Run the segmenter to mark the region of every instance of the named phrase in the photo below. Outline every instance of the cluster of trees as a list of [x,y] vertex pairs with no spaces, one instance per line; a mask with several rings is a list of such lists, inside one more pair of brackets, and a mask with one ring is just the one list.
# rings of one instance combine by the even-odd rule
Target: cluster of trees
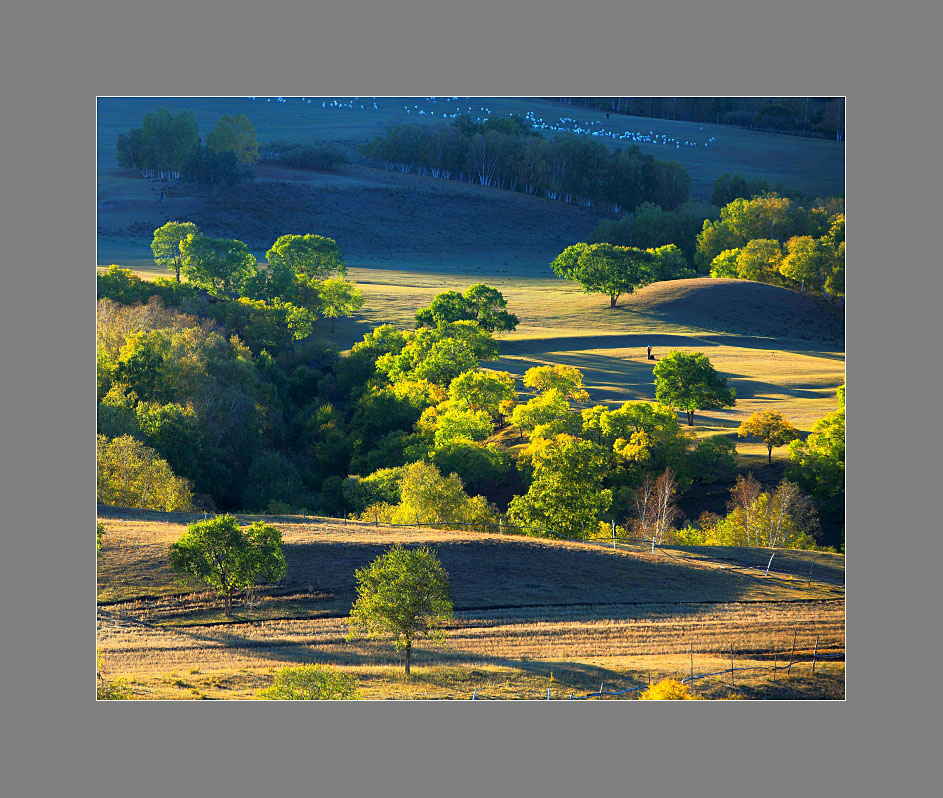
[[174,113],[164,107],[143,116],[142,126],[117,136],[117,162],[120,167],[140,171],[144,177],[166,179],[182,178],[207,185],[236,183],[248,176],[246,169],[258,160],[258,145],[255,128],[245,114],[222,116],[207,137],[205,145],[201,143],[198,123],[193,112],[186,110]]
[[621,209],[632,209],[644,202],[653,202],[671,211],[689,198],[690,174],[677,162],[659,160],[643,153],[636,145],[611,152],[600,142],[575,135],[560,136],[549,142],[536,134],[525,121],[511,117],[475,124],[469,118],[460,116],[450,125],[397,124],[389,126],[385,134],[362,146],[361,151],[365,156],[383,161],[388,169],[472,182],[586,206],[607,206],[617,212]]
[[576,104],[584,107],[636,116],[732,125],[781,132],[815,135],[843,140],[845,128],[844,97],[795,97],[773,98],[749,97],[566,97],[554,99],[569,105]]
[[834,199],[806,208],[775,194],[765,194],[750,199],[736,198],[722,209],[717,221],[706,220],[698,237],[695,260],[702,268],[709,267],[711,276],[747,279],[805,291],[822,292],[822,296],[844,297],[845,249],[845,218],[843,200]]
[[581,242],[568,247],[549,264],[557,276],[579,282],[586,293],[601,293],[609,296],[610,308],[616,307],[619,297],[654,282],[692,277],[696,274],[688,265],[680,250],[673,244],[650,249],[599,243],[592,244]]

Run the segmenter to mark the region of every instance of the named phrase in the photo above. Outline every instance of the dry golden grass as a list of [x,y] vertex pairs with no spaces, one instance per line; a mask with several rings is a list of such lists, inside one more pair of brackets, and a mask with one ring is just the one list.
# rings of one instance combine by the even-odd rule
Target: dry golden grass
[[[467,698],[476,687],[486,697],[535,698],[550,686],[555,697],[597,689],[601,680],[620,690],[638,683],[649,670],[662,675],[686,675],[692,647],[698,674],[728,664],[731,645],[738,664],[769,664],[772,651],[787,652],[796,634],[798,651],[807,659],[819,635],[819,653],[844,651],[843,556],[818,567],[838,585],[830,586],[787,575],[763,580],[733,572],[704,550],[672,550],[654,559],[640,551],[613,550],[576,543],[472,533],[406,529],[375,529],[314,522],[277,522],[283,532],[289,568],[282,585],[265,593],[255,607],[238,606],[234,617],[226,620],[217,597],[175,586],[166,563],[166,546],[184,531],[187,515],[168,516],[169,524],[140,518],[151,514],[102,508],[100,514],[108,532],[100,564],[98,640],[109,678],[128,678],[136,698],[249,698],[269,683],[275,670],[291,663],[330,663],[356,674],[367,698]],[[457,615],[444,650],[419,644],[415,652],[416,676],[407,682],[400,674],[400,656],[381,642],[345,642],[346,616],[354,597],[353,570],[397,541],[435,546],[449,573]],[[732,548],[719,554],[750,566],[761,554]],[[782,553],[787,570],[803,571],[806,554]],[[768,674],[759,670],[743,678],[761,686]],[[666,555],[687,557],[683,564]]]

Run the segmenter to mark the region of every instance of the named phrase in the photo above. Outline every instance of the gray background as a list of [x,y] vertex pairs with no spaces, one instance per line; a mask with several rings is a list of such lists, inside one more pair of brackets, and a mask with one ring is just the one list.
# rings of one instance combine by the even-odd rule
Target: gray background
[[[792,2],[761,13],[755,3],[625,5],[475,2],[451,12],[432,2],[304,6],[184,3],[168,0],[139,10],[118,2],[35,3],[5,10],[0,42],[0,74],[4,82],[2,211],[3,303],[3,628],[1,790],[10,796],[513,795],[921,795],[935,792],[921,785],[938,759],[939,740],[929,727],[939,621],[933,617],[940,524],[933,503],[939,490],[934,399],[938,394],[940,358],[922,347],[938,343],[939,258],[930,247],[940,227],[936,37],[941,15],[898,2],[884,7]],[[129,94],[488,95],[848,94],[848,363],[851,370],[848,460],[848,698],[845,702],[657,704],[584,702],[317,705],[94,702],[95,563],[90,545],[94,506],[95,96]]]

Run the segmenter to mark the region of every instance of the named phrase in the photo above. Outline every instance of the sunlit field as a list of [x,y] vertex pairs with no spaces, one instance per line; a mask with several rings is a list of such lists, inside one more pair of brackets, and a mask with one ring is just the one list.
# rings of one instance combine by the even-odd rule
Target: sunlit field
[[[755,550],[665,549],[655,555],[625,545],[615,550],[585,544],[506,536],[272,518],[283,532],[289,569],[281,584],[236,607],[232,618],[226,618],[217,597],[176,584],[167,562],[166,547],[183,533],[188,516],[99,509],[108,532],[99,569],[99,643],[109,677],[127,678],[137,698],[251,698],[270,682],[275,670],[293,663],[331,663],[358,676],[365,698],[471,698],[547,698],[567,698],[600,690],[617,691],[670,675],[678,678],[728,668],[732,652],[737,669],[731,689],[729,675],[696,682],[703,695],[718,698],[737,691],[748,697],[842,697],[843,659],[818,660],[815,676],[810,668],[813,651],[822,656],[844,652],[844,556],[818,554],[812,580],[805,575],[812,553],[787,552],[765,579]],[[345,619],[355,595],[353,573],[395,542],[432,545],[449,573],[456,613],[446,649],[417,645],[413,678],[404,680],[399,656],[380,642],[345,642]],[[763,669],[796,661],[789,674]]]

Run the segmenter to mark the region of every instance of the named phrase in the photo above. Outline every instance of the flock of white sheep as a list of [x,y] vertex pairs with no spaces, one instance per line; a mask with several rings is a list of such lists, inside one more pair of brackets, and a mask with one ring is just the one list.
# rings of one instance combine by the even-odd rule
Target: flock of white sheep
[[[549,122],[535,115],[533,111],[527,111],[523,116],[535,130],[571,133],[615,140],[671,146],[678,150],[682,147],[709,146],[717,140],[713,135],[700,142],[687,139],[680,139],[651,129],[647,131],[613,131],[605,129],[601,120],[579,120],[564,115],[553,121]],[[438,117],[451,120],[464,113],[469,115],[477,124],[491,118],[492,110],[488,107],[457,104],[471,98],[449,97],[421,97],[424,106],[418,103],[404,105],[403,109],[407,115]],[[266,102],[286,103],[298,99],[301,103],[319,105],[322,109],[381,110],[376,97],[366,98],[355,97],[348,100],[335,99],[327,100],[302,97],[287,98],[279,96],[265,98]],[[442,102],[455,109],[451,112],[431,110],[425,106]],[[247,97],[253,101],[261,98]],[[698,131],[704,131],[702,125]]]

